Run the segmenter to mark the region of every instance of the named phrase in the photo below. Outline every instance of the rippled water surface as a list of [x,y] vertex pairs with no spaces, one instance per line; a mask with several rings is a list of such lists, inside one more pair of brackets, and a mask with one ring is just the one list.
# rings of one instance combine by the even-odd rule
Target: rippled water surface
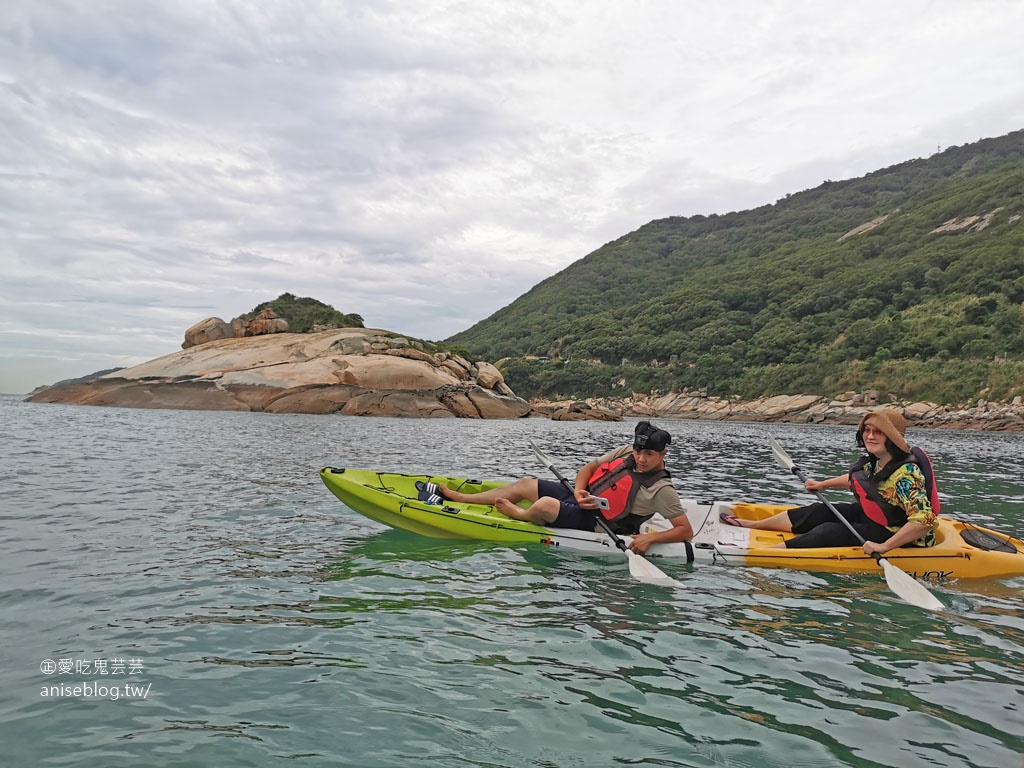
[[[1024,580],[952,583],[935,590],[950,610],[932,615],[894,599],[880,575],[836,576],[780,570],[658,564],[686,585],[677,591],[637,584],[620,558],[428,539],[383,528],[344,507],[319,483],[322,464],[501,478],[543,474],[528,446],[536,440],[566,472],[629,438],[633,424],[387,419],[141,410],[27,404],[0,396],[0,520],[0,749],[4,766],[602,766],[986,766],[1021,768],[1024,752]],[[1010,533],[1024,534],[1024,435],[911,431],[912,440],[931,452],[939,473],[945,512]],[[668,461],[683,496],[803,503],[802,489],[772,464],[764,425],[661,421],[676,437]],[[801,466],[814,476],[832,476],[854,453],[851,428],[784,425],[771,428]],[[106,686],[106,696],[67,693],[86,684]],[[48,658],[58,667],[49,676],[40,668]]]

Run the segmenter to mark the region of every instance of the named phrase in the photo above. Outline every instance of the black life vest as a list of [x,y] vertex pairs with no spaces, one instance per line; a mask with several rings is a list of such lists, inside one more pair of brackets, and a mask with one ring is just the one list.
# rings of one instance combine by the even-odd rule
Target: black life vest
[[588,482],[587,489],[590,494],[607,499],[609,503],[609,510],[600,510],[606,521],[619,524],[615,527],[623,531],[637,531],[641,523],[653,515],[640,516],[633,513],[633,504],[640,487],[652,487],[659,480],[670,477],[669,472],[663,468],[644,473],[637,472],[635,458],[631,455],[599,465]]
[[940,505],[932,464],[926,453],[921,448],[913,447],[905,462],[898,463],[894,462],[880,472],[869,475],[866,468],[872,460],[872,456],[864,456],[850,468],[850,481],[851,489],[865,514],[876,523],[891,528],[902,527],[907,521],[906,511],[899,507],[886,501],[878,489],[878,485],[889,477],[904,463],[912,463],[919,467],[924,477],[926,493],[934,514],[939,515]]

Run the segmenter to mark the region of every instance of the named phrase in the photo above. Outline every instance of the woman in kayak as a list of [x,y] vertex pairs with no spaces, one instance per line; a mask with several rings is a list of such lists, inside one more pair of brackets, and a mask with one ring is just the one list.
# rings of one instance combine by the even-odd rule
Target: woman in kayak
[[[603,514],[610,527],[617,533],[632,536],[631,549],[642,554],[652,543],[690,541],[693,532],[665,466],[665,458],[671,435],[643,420],[637,425],[632,445],[623,445],[588,463],[577,474],[573,494],[560,483],[536,478],[522,478],[508,485],[480,493],[463,494],[441,486],[425,489],[453,502],[493,505],[502,513],[512,518],[547,526],[593,531],[597,529],[595,515]],[[663,531],[639,534],[640,525],[656,513],[670,521],[673,527]],[[597,496],[608,500],[608,509],[604,511],[598,508]],[[516,504],[524,500],[532,503],[526,510]]]
[[[807,480],[804,487],[810,492],[847,487],[851,488],[858,501],[833,505],[864,538],[863,550],[866,554],[883,553],[901,546],[932,546],[935,542],[934,532],[937,525],[938,502],[931,464],[924,452],[910,447],[905,438],[906,421],[898,411],[883,409],[865,415],[858,426],[857,443],[868,451],[847,473],[824,481]],[[726,513],[721,514],[722,523],[743,527],[801,534],[777,546],[791,548],[807,548],[855,546],[861,543],[824,503],[820,502],[788,510],[762,520],[742,520]]]

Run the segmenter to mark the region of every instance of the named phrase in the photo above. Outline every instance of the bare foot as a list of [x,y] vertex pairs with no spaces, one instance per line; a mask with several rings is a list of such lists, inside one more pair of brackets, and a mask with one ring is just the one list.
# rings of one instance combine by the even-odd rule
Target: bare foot
[[495,501],[494,505],[496,509],[506,515],[515,519],[524,520],[525,511],[509,500],[504,498],[500,498]]

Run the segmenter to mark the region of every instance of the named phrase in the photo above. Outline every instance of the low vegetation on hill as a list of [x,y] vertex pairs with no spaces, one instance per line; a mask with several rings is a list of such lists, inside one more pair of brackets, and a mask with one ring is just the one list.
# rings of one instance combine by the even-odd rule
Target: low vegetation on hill
[[522,396],[588,396],[635,391],[700,389],[716,395],[758,396],[804,392],[827,394],[852,389],[877,389],[902,397],[954,403],[981,396],[996,400],[1024,393],[1024,130],[878,170],[861,178],[823,184],[756,209],[722,215],[678,217],[654,221],[606,245],[538,285],[501,311],[447,340],[487,359],[510,358],[503,367],[507,382]]
[[269,309],[288,321],[288,331],[295,333],[306,333],[316,329],[323,330],[337,328],[364,327],[363,318],[357,314],[343,314],[329,305],[309,297],[297,297],[290,293],[283,293],[276,299],[259,304],[248,313],[241,316],[244,320],[252,320],[259,311]]

